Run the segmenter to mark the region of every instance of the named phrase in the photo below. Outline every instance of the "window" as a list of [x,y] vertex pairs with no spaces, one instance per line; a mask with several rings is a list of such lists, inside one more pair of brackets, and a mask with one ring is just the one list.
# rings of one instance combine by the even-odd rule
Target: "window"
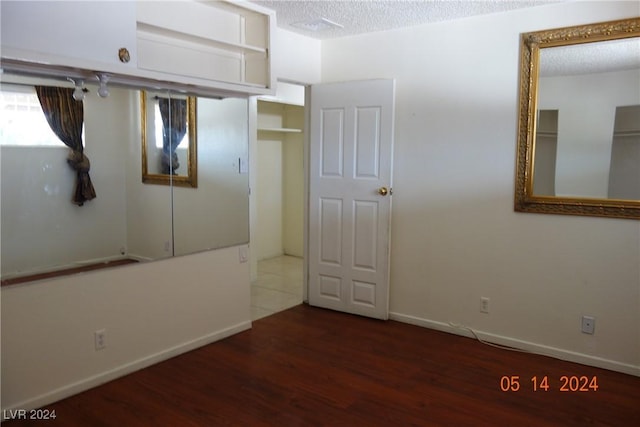
[[8,85],[2,84],[0,92],[0,145],[7,146],[48,146],[65,147],[64,143],[58,139],[49,126],[42,110],[34,88],[30,86],[14,85]]

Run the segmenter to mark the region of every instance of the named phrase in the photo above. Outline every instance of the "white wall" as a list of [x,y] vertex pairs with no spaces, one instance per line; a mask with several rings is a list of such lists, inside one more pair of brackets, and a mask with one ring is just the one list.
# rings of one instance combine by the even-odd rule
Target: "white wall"
[[[239,263],[238,246],[194,255],[64,277],[56,279],[2,288],[2,408],[32,408],[47,404],[197,347],[217,340],[250,327],[249,263]],[[94,350],[94,330],[106,329],[106,348],[99,351]]]
[[277,27],[273,35],[272,46],[272,69],[279,81],[292,81],[298,83],[311,84],[320,82],[321,76],[321,41],[300,35]]
[[283,223],[282,219],[283,205],[282,184],[283,180],[282,141],[276,133],[270,133],[266,136],[259,136],[257,147],[257,168],[253,170],[257,176],[257,184],[255,188],[255,201],[258,208],[256,226],[252,241],[255,246],[255,259],[260,260],[282,255],[283,251]]
[[[518,98],[519,34],[523,32],[638,16],[637,2],[566,2],[547,6],[322,42],[322,80],[327,82],[374,78],[396,78],[396,115],[391,264],[390,307],[393,318],[457,333],[447,322],[455,322],[476,329],[492,340],[640,375],[640,226],[637,221],[604,218],[515,213],[513,203]],[[596,316],[596,334],[587,335],[580,333],[581,315]],[[479,313],[480,297],[490,297],[490,315]]]
[[[283,253],[287,255],[303,257],[304,211],[304,149],[304,135],[300,133],[284,134],[282,149],[283,153],[283,185],[282,189],[283,195]],[[289,127],[304,129],[304,109],[297,107],[288,107]]]

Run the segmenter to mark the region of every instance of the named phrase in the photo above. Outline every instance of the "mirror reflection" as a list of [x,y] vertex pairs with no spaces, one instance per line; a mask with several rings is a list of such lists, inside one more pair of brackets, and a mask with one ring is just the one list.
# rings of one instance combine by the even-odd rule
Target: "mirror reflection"
[[640,199],[640,45],[638,38],[559,47],[540,49],[540,71],[538,83],[538,96],[537,125],[535,146],[534,195],[636,200]]
[[640,19],[634,19],[540,31],[521,35],[520,102],[515,211],[640,218]]
[[226,247],[249,242],[249,197],[248,160],[248,100],[237,98],[214,99],[197,97],[197,119],[199,176],[197,189],[173,187],[173,203],[174,249],[175,255],[182,255],[206,249]]
[[165,93],[141,91],[140,100],[142,131],[141,139],[142,147],[142,179],[144,183],[197,187],[197,141],[196,104],[195,97],[180,96],[175,94],[170,95]]
[[[80,205],[71,202],[78,173],[66,163],[70,149],[53,135],[46,122],[38,124],[36,119],[43,114],[35,93],[34,85],[74,87],[61,81],[3,75],[0,122],[1,192],[1,272],[3,284],[26,277],[63,270],[151,260],[240,244],[248,243],[248,173],[240,166],[246,163],[248,155],[248,103],[246,99],[226,99],[192,98],[198,112],[196,131],[200,146],[200,175],[197,188],[146,184],[141,181],[142,136],[140,90],[112,87],[108,99],[97,96],[97,87],[88,84],[83,104],[84,110],[83,140],[84,153],[90,161],[90,174],[96,197]],[[173,94],[164,92],[164,96],[170,98]]]

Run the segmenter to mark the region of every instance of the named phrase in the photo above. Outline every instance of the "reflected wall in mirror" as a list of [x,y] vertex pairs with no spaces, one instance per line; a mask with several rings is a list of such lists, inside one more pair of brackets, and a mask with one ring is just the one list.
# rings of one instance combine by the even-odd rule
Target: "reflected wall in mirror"
[[182,96],[158,92],[140,91],[140,97],[142,132],[141,136],[142,150],[142,182],[150,184],[172,185],[190,187],[197,187],[197,110],[195,97]]
[[[87,85],[89,90],[84,100],[84,150],[91,161],[91,177],[98,197],[81,207],[71,204],[70,198],[75,182],[75,172],[65,163],[69,148],[61,144],[46,145],[33,138],[36,127],[31,119],[20,122],[16,138],[8,138],[6,109],[19,107],[21,111],[37,110],[38,104],[25,97],[2,103],[0,116],[1,204],[1,276],[3,285],[39,279],[37,275],[95,266],[122,261],[148,261],[247,243],[249,218],[248,173],[239,165],[246,164],[248,156],[248,100],[235,98],[222,99],[196,98],[198,118],[200,176],[197,189],[141,183],[141,129],[140,90],[111,86],[108,99],[97,96],[97,86]],[[1,78],[3,92],[7,83],[19,86],[25,92],[33,92],[33,85],[73,87],[69,82],[4,74]]]
[[520,103],[516,173],[515,211],[577,215],[605,216],[640,219],[640,18],[631,19],[526,33],[521,37]]
[[173,187],[174,208],[173,212],[174,242],[174,255],[182,255],[206,249],[249,243],[249,185],[248,172],[249,122],[248,117],[249,107],[247,99],[237,98],[214,99],[197,97],[199,179],[197,189]]

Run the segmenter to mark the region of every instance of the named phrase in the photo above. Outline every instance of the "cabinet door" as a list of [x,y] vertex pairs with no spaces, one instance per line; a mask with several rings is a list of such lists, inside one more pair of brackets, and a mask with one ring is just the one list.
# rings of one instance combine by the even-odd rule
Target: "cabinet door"
[[56,65],[68,65],[81,66],[85,63],[90,66],[96,63],[110,64],[119,63],[118,50],[124,47],[129,51],[131,59],[127,66],[136,67],[136,3],[132,1],[13,1],[3,0],[0,4],[1,10],[1,36],[3,56],[17,56],[21,59],[29,61],[50,63]]
[[273,18],[272,14],[255,11],[246,5],[220,1],[206,2],[195,1],[179,2],[148,2],[139,2],[137,12],[138,56],[137,68],[179,76],[261,88],[270,88],[272,84],[270,72],[269,39]]

